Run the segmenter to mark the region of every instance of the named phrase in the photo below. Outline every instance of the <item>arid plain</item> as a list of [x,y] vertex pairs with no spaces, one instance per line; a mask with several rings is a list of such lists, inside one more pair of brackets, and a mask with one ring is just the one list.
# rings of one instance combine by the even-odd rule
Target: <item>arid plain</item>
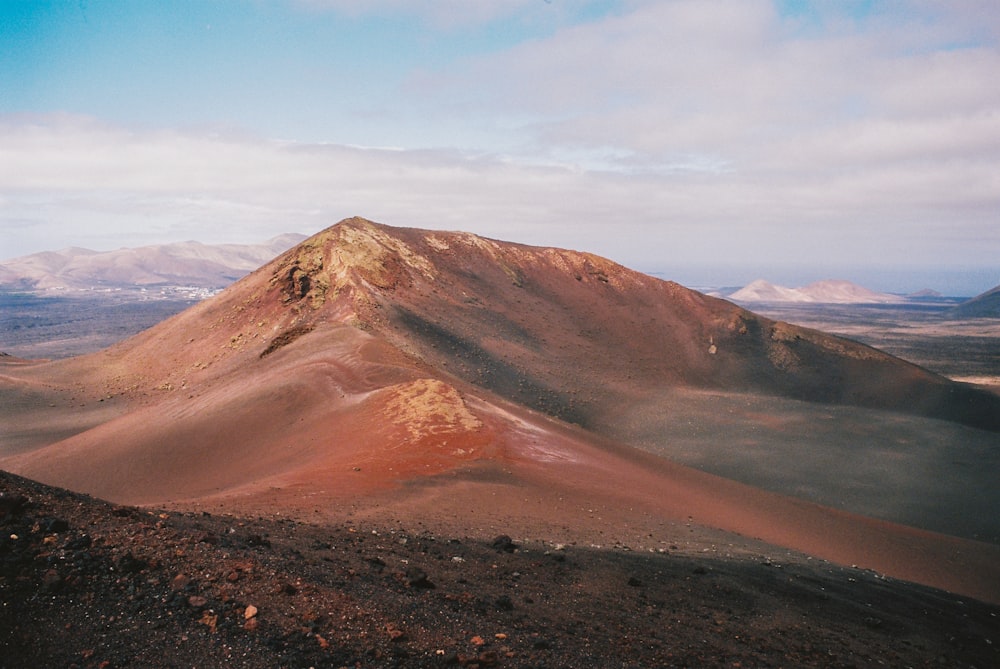
[[[812,559],[880,575],[908,592],[904,580],[993,604],[1000,603],[1000,527],[996,518],[1000,397],[991,386],[960,384],[862,344],[779,321],[641,274],[589,254],[500,243],[465,234],[399,229],[351,218],[301,244],[226,290],[121,343],[93,354],[43,364],[9,357],[3,361],[3,470],[122,504],[272,521],[285,517],[325,528],[360,523],[483,541],[500,534],[540,545],[578,545],[600,550],[754,563],[776,557],[807,570]],[[996,610],[988,607],[975,626],[995,624]]]

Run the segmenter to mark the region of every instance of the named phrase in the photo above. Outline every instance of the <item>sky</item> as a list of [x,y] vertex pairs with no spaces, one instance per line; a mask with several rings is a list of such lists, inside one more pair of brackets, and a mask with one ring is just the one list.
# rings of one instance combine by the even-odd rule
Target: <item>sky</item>
[[833,277],[896,293],[932,288],[949,295],[975,295],[1000,283],[1000,4],[992,0],[0,0],[0,260],[73,245],[98,250],[182,241],[256,243],[285,232],[314,233],[354,214],[395,226],[467,231],[497,239],[584,250],[693,287],[738,286],[761,277],[790,287]]

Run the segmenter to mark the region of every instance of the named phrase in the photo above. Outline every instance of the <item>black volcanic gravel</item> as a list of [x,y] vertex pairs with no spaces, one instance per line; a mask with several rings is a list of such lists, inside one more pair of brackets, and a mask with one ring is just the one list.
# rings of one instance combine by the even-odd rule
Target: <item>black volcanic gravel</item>
[[501,536],[473,540],[364,525],[313,526],[290,520],[267,520],[164,512],[116,506],[0,473],[0,667],[674,667],[1000,667],[1000,607],[820,562],[775,563],[762,559],[720,559],[539,544]]

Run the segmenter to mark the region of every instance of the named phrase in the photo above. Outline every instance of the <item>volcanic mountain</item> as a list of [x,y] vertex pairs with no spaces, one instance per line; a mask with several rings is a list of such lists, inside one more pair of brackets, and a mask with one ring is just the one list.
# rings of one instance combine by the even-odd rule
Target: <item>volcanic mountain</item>
[[923,417],[980,431],[1000,431],[1000,397],[952,382],[861,344],[760,317],[732,304],[638,273],[587,253],[498,242],[469,234],[392,228],[354,217],[311,237],[213,298],[103,352],[53,363],[5,362],[1,388],[8,412],[0,468],[118,502],[263,512],[405,514],[429,522],[446,517],[470,530],[499,522],[546,531],[640,532],[652,538],[657,523],[691,521],[994,601],[1000,601],[1000,550],[995,546],[913,529],[803,502],[680,466],[632,446],[672,422],[688,420],[677,401],[723,392]]
[[958,318],[995,318],[1000,317],[1000,286],[997,286],[959,305],[950,311],[951,315]]

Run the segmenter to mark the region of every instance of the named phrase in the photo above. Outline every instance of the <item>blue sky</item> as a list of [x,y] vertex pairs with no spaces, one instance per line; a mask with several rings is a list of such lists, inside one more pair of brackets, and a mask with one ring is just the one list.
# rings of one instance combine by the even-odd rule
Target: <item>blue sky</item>
[[71,245],[102,249],[193,239],[208,242],[255,242],[286,231],[311,233],[355,213],[392,225],[466,230],[496,238],[588,250],[692,286],[739,285],[760,277],[793,286],[824,278],[847,278],[877,289],[904,291],[930,287],[952,294],[975,294],[1000,283],[1000,9],[993,0],[549,0],[380,0],[0,1],[0,259]]

